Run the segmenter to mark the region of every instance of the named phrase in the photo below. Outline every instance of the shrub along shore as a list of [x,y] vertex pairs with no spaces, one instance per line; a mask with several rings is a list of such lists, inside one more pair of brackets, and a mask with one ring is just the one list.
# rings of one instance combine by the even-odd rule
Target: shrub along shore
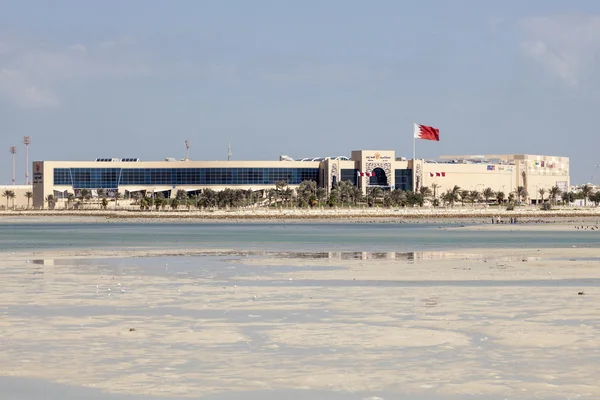
[[399,221],[406,220],[428,220],[432,222],[439,220],[485,219],[485,223],[493,217],[499,217],[503,219],[514,217],[525,220],[538,219],[543,221],[574,218],[600,218],[600,208],[591,207],[587,208],[554,209],[545,211],[534,207],[524,207],[511,210],[493,208],[481,209],[453,208],[448,209],[432,208],[407,208],[403,209],[383,208],[351,208],[275,209],[271,208],[219,210],[172,210],[166,211],[114,210],[46,210],[8,211],[0,212],[0,217],[47,217],[51,219],[60,217],[115,219],[156,219],[223,220],[351,220],[367,219],[378,220],[391,219]]

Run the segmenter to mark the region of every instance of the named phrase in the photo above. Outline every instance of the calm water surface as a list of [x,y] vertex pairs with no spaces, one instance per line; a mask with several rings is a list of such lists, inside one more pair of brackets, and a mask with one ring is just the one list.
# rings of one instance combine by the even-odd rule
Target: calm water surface
[[475,231],[448,229],[457,225],[415,224],[374,224],[370,223],[342,224],[328,223],[324,224],[240,223],[222,224],[190,223],[62,223],[58,224],[0,224],[0,250],[49,249],[79,248],[100,249],[135,247],[148,248],[162,248],[211,249],[218,248],[287,251],[393,251],[436,250],[465,248],[526,247],[598,247],[600,243],[600,231],[575,231],[566,233],[557,231],[531,232],[527,231]]

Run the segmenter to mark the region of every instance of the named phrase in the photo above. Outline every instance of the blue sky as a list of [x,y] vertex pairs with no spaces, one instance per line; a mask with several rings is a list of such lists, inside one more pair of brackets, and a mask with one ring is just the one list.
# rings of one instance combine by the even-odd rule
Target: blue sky
[[417,156],[431,158],[446,154],[526,153],[570,156],[572,181],[577,184],[600,178],[596,114],[600,104],[599,52],[600,48],[600,3],[593,1],[563,1],[543,0],[490,2],[473,0],[421,1],[379,0],[367,1],[343,0],[115,1],[0,1],[0,183],[11,182],[10,145],[18,145],[18,181],[24,181],[24,135],[32,135],[31,160],[89,160],[98,157],[139,157],[146,160],[185,156],[184,139],[191,140],[190,158],[201,160],[227,159],[227,143],[231,140],[234,160],[276,160],[282,153],[295,157],[346,155],[356,149],[395,149],[399,157],[412,155],[412,120],[440,128],[440,143],[417,142]]

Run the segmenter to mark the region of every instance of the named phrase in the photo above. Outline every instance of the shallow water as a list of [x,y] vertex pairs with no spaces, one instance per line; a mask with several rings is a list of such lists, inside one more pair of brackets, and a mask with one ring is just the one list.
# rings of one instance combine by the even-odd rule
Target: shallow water
[[445,229],[457,225],[364,223],[346,224],[333,223],[321,224],[306,223],[298,224],[272,223],[229,224],[175,223],[137,223],[119,222],[115,223],[5,224],[0,225],[0,250],[87,248],[91,249],[148,248],[195,248],[199,249],[226,248],[240,250],[301,251],[394,251],[398,252],[470,248],[571,247],[575,245],[582,247],[600,247],[600,231],[555,232],[551,231],[466,231]]
[[[216,254],[98,259],[32,259],[1,264],[0,323],[0,373],[43,374],[50,381],[68,378],[72,386],[50,384],[43,380],[0,377],[0,399],[89,399],[134,400],[150,397],[108,394],[107,388],[124,393],[149,392],[158,399],[199,398],[203,400],[262,399],[350,399],[551,399],[568,398],[552,394],[559,389],[573,398],[596,398],[585,391],[595,384],[600,363],[598,300],[599,277],[560,278],[520,276],[519,268],[531,268],[527,262],[492,278],[482,278],[496,263],[483,264],[484,254],[463,254],[460,249],[498,247],[598,247],[598,232],[518,232],[463,232],[416,224],[288,225],[118,224],[44,225],[50,232],[38,232],[35,226],[17,225],[10,233],[0,228],[0,248],[13,249],[7,241],[20,242],[21,249],[64,248],[66,242],[73,248],[169,248],[234,249]],[[445,279],[437,260],[477,269],[464,278]],[[407,278],[408,271],[423,273],[419,280]],[[556,257],[545,261],[565,265],[565,258]],[[376,389],[352,392],[354,385]],[[595,263],[594,256],[575,260]],[[492,394],[500,387],[507,393],[501,396]],[[353,278],[367,272],[370,279]],[[150,239],[160,234],[160,242]],[[300,387],[322,390],[296,390]]]

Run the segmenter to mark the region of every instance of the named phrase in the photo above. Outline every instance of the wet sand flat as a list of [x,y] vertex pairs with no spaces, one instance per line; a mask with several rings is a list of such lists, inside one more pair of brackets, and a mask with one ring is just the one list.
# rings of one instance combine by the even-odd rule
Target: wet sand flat
[[597,373],[600,369],[599,314],[600,272],[597,249],[478,249],[457,252],[385,253],[365,253],[351,258],[335,252],[322,256],[202,251],[130,250],[126,253],[86,250],[1,253],[0,258],[0,346],[0,388],[16,387],[17,378],[90,389],[116,396],[158,396],[166,398],[254,398],[274,398],[264,394],[321,393],[321,398],[455,398],[469,395],[475,398],[598,398]]

